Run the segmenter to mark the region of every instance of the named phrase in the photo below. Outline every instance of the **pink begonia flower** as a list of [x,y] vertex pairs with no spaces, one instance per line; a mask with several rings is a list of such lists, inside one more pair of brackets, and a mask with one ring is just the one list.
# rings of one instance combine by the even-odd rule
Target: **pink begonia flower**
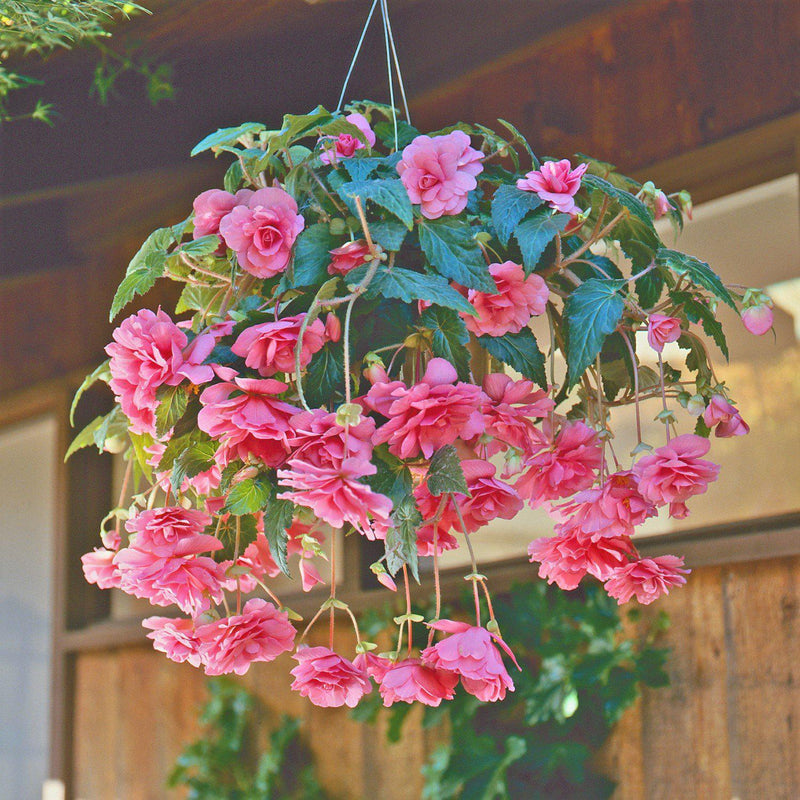
[[583,163],[572,169],[570,160],[564,159],[557,162],[549,161],[542,164],[540,169],[529,172],[523,179],[517,180],[517,188],[535,193],[552,208],[563,213],[574,214],[581,212],[574,201],[574,196],[579,190],[581,183],[581,178],[588,168],[588,164]]
[[328,273],[332,275],[345,275],[354,269],[366,263],[370,257],[370,250],[365,240],[355,240],[347,243],[339,247],[329,251],[332,257],[331,263],[327,267]]
[[548,416],[554,407],[554,401],[543,390],[534,390],[534,384],[528,380],[515,381],[503,373],[494,373],[484,376],[483,389],[485,396],[481,409],[485,424],[485,436],[493,438],[488,444],[486,455],[491,456],[510,447],[525,452],[530,452],[540,446],[543,440],[542,434],[536,427],[534,420]]
[[202,407],[198,415],[198,427],[222,443],[217,455],[218,462],[224,464],[237,458],[244,460],[251,455],[261,460],[268,466],[273,467],[282,464],[289,454],[288,436],[291,431],[290,419],[299,409],[274,397],[288,390],[287,384],[273,379],[248,379],[236,377],[232,382],[227,381],[215,384],[205,389],[200,396]]
[[668,594],[670,587],[679,586],[687,583],[684,575],[690,573],[689,569],[683,569],[683,558],[670,555],[660,556],[661,557],[640,559],[614,569],[604,585],[609,595],[617,600],[620,605],[627,602],[634,596],[640,604],[650,604],[664,594]]
[[109,366],[112,377],[109,384],[125,414],[131,422],[131,430],[136,433],[155,433],[156,390],[163,385],[176,386],[188,377],[195,384],[213,379],[212,367],[201,363],[212,350],[215,342],[213,337],[197,337],[200,341],[187,348],[189,338],[160,308],[156,313],[145,309],[124,320],[113,333],[113,342],[106,346],[105,351],[110,357]]
[[524,460],[524,472],[514,486],[520,496],[528,500],[531,507],[537,507],[548,501],[568,496],[591,486],[602,461],[602,451],[595,431],[581,421],[567,423],[560,431],[553,442],[544,442],[539,452],[535,451]]
[[164,606],[175,604],[186,613],[195,616],[208,610],[212,603],[221,603],[223,595],[222,587],[225,577],[223,567],[211,558],[202,556],[159,556],[151,552],[133,547],[127,547],[119,551],[113,559],[121,575],[120,588],[125,592],[139,598],[147,598],[153,605]]
[[471,626],[463,622],[444,619],[431,623],[430,628],[451,634],[436,644],[423,650],[421,654],[421,661],[430,667],[451,672],[459,676],[465,690],[484,702],[493,702],[504,699],[507,691],[514,691],[514,684],[506,669],[499,651],[492,640],[496,640],[519,668],[515,658],[505,642],[482,627]]
[[686,501],[691,497],[705,492],[709,483],[717,479],[720,469],[719,465],[701,458],[710,448],[709,440],[694,434],[684,434],[673,439],[666,445],[640,459],[634,466],[634,471],[639,479],[639,491],[645,498],[658,505]]
[[257,190],[222,218],[219,225],[219,231],[228,247],[236,252],[239,267],[258,278],[268,278],[277,275],[285,270],[289,263],[294,242],[305,224],[294,199],[280,187],[275,186]]
[[549,290],[543,278],[536,274],[525,276],[523,267],[511,261],[489,265],[489,271],[494,279],[497,287],[497,292],[489,294],[472,289],[468,289],[468,300],[478,313],[477,317],[460,312],[468,329],[477,336],[486,335],[495,337],[510,333],[517,333],[527,326],[533,316],[538,316],[544,313],[549,295]]
[[689,510],[685,503],[681,502],[674,502],[669,504],[669,516],[678,519],[683,519],[689,516]]
[[[279,372],[290,374],[295,372],[295,348],[306,313],[254,325],[247,328],[239,334],[231,349],[233,353],[245,359],[246,366],[258,371],[264,377],[270,377]],[[300,361],[301,368],[307,367],[313,355],[321,349],[325,342],[325,327],[321,319],[317,318],[307,326],[304,332]]]
[[556,583],[562,590],[574,590],[587,573],[601,580],[605,580],[614,569],[627,563],[629,555],[634,553],[633,546],[627,537],[602,537],[594,541],[578,529],[557,525],[556,529],[557,535],[550,537],[542,537],[531,542],[528,549],[530,562],[540,562],[539,576],[548,580],[549,584]]
[[557,517],[565,520],[565,525],[570,528],[577,528],[594,541],[602,537],[633,536],[636,527],[657,513],[655,505],[641,496],[638,490],[638,479],[632,471],[622,471],[611,475],[601,487],[587,489],[576,494],[571,500],[555,509]]
[[292,649],[296,632],[289,621],[287,612],[279,610],[272,604],[257,597],[246,602],[241,613],[196,627],[196,636],[200,643],[200,651],[205,667],[205,674],[213,676],[234,672],[238,675],[245,674],[253,662],[267,662]]
[[365,652],[357,655],[353,661],[354,665],[365,672],[379,684],[388,670],[392,667],[393,663],[390,659],[377,655],[371,652]]
[[311,509],[317,517],[335,528],[341,528],[346,522],[370,539],[384,539],[387,531],[391,524],[389,517],[393,502],[387,497],[373,491],[358,479],[376,473],[376,467],[364,458],[347,458],[338,466],[317,466],[300,459],[291,459],[288,463],[289,469],[279,469],[277,476],[282,486],[291,490],[280,493],[277,497]]
[[219,234],[219,227],[221,219],[233,210],[235,206],[246,202],[252,195],[254,191],[247,189],[241,189],[235,195],[226,191],[218,189],[211,189],[203,192],[193,200],[194,218],[193,238],[197,239],[210,234]]
[[711,399],[703,414],[703,420],[708,427],[713,428],[716,424],[715,435],[721,438],[726,438],[748,434],[750,429],[748,424],[743,420],[737,408],[720,395],[714,395]]
[[654,218],[657,220],[668,214],[672,207],[666,195],[662,190],[658,190],[655,195],[654,200]]
[[293,656],[300,664],[289,672],[296,678],[290,688],[306,697],[315,705],[321,707],[340,707],[345,705],[353,709],[363,696],[371,692],[372,688],[368,675],[364,670],[326,647],[300,647]]
[[366,144],[355,135],[348,133],[343,133],[335,137],[322,137],[323,148],[320,154],[320,161],[325,164],[336,163],[339,159],[352,157],[356,151],[368,147],[373,148],[377,138],[366,118],[358,113],[351,113],[345,117],[345,120],[355,126],[365,136]]
[[751,334],[759,336],[765,334],[772,328],[773,322],[773,311],[771,307],[765,304],[745,308],[742,312],[742,321],[745,327]]
[[373,438],[375,445],[388,441],[391,454],[403,459],[415,457],[421,453],[429,459],[435,450],[460,438],[468,440],[484,431],[484,423],[480,408],[484,395],[479,387],[464,382],[454,383],[458,377],[455,369],[446,359],[434,358],[429,363],[422,379],[410,387],[399,381],[375,383],[364,399],[367,406],[388,418],[388,422],[378,428]]
[[419,528],[416,534],[418,555],[422,557],[433,557],[435,549],[440,554],[445,551],[457,549],[459,546],[458,540],[444,528],[439,526],[435,529],[432,524],[426,524]]
[[179,663],[187,662],[195,667],[199,667],[203,661],[199,648],[199,642],[195,634],[195,625],[191,619],[152,616],[142,620],[143,627],[152,631],[146,635],[153,641],[155,650],[165,653],[169,659]]
[[211,522],[211,517],[203,512],[176,507],[162,507],[144,510],[127,520],[125,524],[126,530],[132,534],[131,546],[159,557],[180,557],[218,550],[223,548],[222,542],[214,536],[202,533]]
[[402,159],[397,166],[397,170],[413,204],[420,204],[422,215],[428,219],[437,219],[444,215],[457,215],[467,206],[469,192],[477,187],[476,176],[483,171],[482,159],[484,154],[470,146],[469,136],[460,130],[446,135],[431,137],[424,135],[417,136],[402,152]]
[[429,706],[438,707],[442,700],[451,700],[454,696],[454,691],[459,679],[457,674],[448,671],[440,670],[425,665],[418,659],[405,659],[394,664],[386,671],[380,682],[379,690],[385,707],[389,707],[396,702],[412,703],[416,701]]
[[661,353],[665,344],[677,341],[682,334],[680,319],[656,313],[652,313],[648,319],[647,339],[650,346],[656,351]]
[[290,422],[291,428],[288,441],[292,451],[292,459],[296,459],[319,466],[339,466],[346,458],[370,459],[373,451],[372,438],[375,431],[375,421],[370,417],[363,416],[358,424],[350,426],[346,429],[337,423],[336,412],[328,412],[324,409],[315,409],[309,412],[303,411],[291,418]]
[[87,583],[95,584],[101,589],[119,588],[121,581],[121,576],[117,567],[113,562],[115,552],[104,548],[96,548],[91,552],[84,554],[81,558],[83,572]]

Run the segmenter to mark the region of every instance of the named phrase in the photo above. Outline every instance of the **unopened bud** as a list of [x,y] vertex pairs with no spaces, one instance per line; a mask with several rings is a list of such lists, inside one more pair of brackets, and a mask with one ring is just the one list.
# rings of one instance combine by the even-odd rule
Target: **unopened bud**
[[705,410],[706,405],[703,397],[699,394],[695,394],[686,402],[686,408],[689,414],[695,417],[699,417]]
[[329,226],[329,230],[332,235],[336,236],[344,234],[347,229],[347,225],[344,219],[339,218],[335,218],[330,221]]
[[340,340],[342,331],[341,322],[335,314],[329,313],[326,318],[325,327],[325,333],[329,341],[336,343]]
[[336,411],[336,422],[339,426],[344,427],[351,425],[355,426],[359,424],[361,420],[361,406],[355,403],[345,403],[338,407]]

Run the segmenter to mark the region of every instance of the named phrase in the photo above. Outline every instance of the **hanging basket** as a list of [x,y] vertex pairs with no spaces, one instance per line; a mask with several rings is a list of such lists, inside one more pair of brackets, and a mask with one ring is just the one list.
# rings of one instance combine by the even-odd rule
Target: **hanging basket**
[[[590,575],[620,602],[649,603],[686,580],[681,557],[641,558],[633,537],[637,527],[658,513],[684,518],[688,502],[716,479],[720,468],[706,459],[710,436],[738,436],[749,430],[710,365],[708,343],[728,354],[716,306],[729,305],[757,333],[771,303],[757,291],[734,292],[702,261],[665,246],[653,221],[664,218],[679,231],[692,205],[686,193],[668,196],[590,158],[541,162],[516,128],[501,120],[501,133],[464,123],[422,135],[386,105],[360,101],[335,114],[318,107],[308,114],[286,116],[280,131],[251,123],[209,135],[193,151],[231,158],[223,186],[199,194],[186,221],[153,232],[133,259],[113,301],[111,318],[164,277],[184,285],[175,312],[142,310],[121,322],[106,350],[110,358],[83,383],[107,382],[116,397],[115,408],[79,434],[69,451],[88,445],[125,454],[128,473],[120,502],[103,523],[102,546],[82,558],[87,580],[182,612],[144,620],[157,650],[213,674],[245,672],[251,664],[295,650],[294,688],[319,706],[353,706],[376,683],[386,705],[401,701],[437,705],[461,687],[483,700],[500,700],[514,686],[502,658],[507,649],[469,540],[495,518],[511,519],[527,504],[551,513],[557,535],[532,541],[527,554],[541,576],[569,591]],[[397,617],[398,649],[378,655],[335,590],[335,529],[355,539],[384,541],[386,553],[371,569],[387,592],[420,577],[419,558],[432,558],[435,593],[429,619],[407,611]],[[438,555],[459,546],[469,548],[476,611],[474,623],[440,618]],[[297,616],[282,604],[271,585],[275,576],[298,574],[305,591],[319,583],[321,559],[330,559],[330,595],[296,637]],[[303,647],[304,634],[325,613],[354,627],[352,660],[328,647]],[[613,434],[617,406],[634,405],[639,435],[633,453],[617,451]],[[642,413],[663,423],[658,442],[642,440]],[[412,625],[427,624],[428,647],[412,652]],[[658,368],[644,366],[637,355],[644,348]],[[479,599],[488,601],[488,619],[482,619]]]

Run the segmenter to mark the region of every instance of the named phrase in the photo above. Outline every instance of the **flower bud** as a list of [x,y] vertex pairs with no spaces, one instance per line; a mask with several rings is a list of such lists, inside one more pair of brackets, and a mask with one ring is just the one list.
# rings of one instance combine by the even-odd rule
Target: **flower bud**
[[694,417],[699,417],[705,410],[706,405],[703,397],[699,394],[695,394],[687,400],[686,407],[688,413]]
[[336,236],[344,234],[347,229],[347,226],[345,220],[340,218],[335,218],[330,221],[329,226],[329,230],[332,235]]
[[335,314],[329,313],[326,318],[325,327],[325,333],[329,341],[334,342],[334,343],[339,341],[341,337],[341,322]]
[[765,304],[746,308],[742,313],[742,321],[745,327],[751,334],[760,336],[764,334],[772,328],[773,322],[773,312],[771,307]]

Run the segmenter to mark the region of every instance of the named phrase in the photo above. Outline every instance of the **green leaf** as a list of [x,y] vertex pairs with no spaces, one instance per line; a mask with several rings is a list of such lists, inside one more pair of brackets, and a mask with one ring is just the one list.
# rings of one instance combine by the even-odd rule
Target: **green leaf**
[[260,123],[248,122],[236,127],[222,128],[207,136],[196,145],[192,150],[190,154],[192,157],[210,149],[217,148],[224,145],[231,146],[236,144],[240,137],[249,134],[256,135],[265,130],[265,126]]
[[191,241],[187,242],[180,247],[180,251],[194,258],[198,258],[204,256],[213,254],[218,248],[220,244],[220,238],[215,234],[210,234]]
[[677,291],[669,294],[675,305],[682,305],[690,322],[695,323],[700,323],[705,333],[714,340],[727,360],[729,360],[729,352],[726,337],[722,326],[708,306],[699,300],[690,293]]
[[540,351],[536,340],[531,330],[526,328],[515,334],[507,334],[497,337],[485,335],[478,338],[479,343],[494,357],[507,364],[526,378],[533,380],[543,388],[547,387],[544,356]]
[[173,460],[170,482],[173,492],[177,494],[185,480],[193,477],[211,468],[215,462],[214,456],[217,450],[217,443],[209,438],[198,441],[194,441]]
[[692,256],[676,251],[661,247],[656,254],[656,262],[670,269],[677,275],[685,275],[692,283],[709,291],[716,297],[724,302],[738,314],[738,310],[733,299],[718,276],[713,271],[708,264]]
[[268,476],[262,473],[253,478],[242,480],[231,488],[225,504],[224,511],[237,516],[251,514],[266,507],[272,496],[273,488]]
[[287,547],[288,539],[287,530],[291,525],[294,517],[295,507],[290,501],[273,497],[264,510],[264,532],[270,547],[271,553],[277,565],[286,576],[291,577],[288,566],[287,555]]
[[413,485],[410,471],[402,461],[390,453],[384,444],[375,448],[373,461],[377,470],[375,474],[367,477],[366,480],[371,489],[390,498],[396,508],[406,497],[411,495]]
[[64,463],[68,460],[72,454],[81,449],[95,444],[95,434],[100,428],[104,424],[105,416],[98,416],[82,429],[75,437],[69,446],[64,457]]
[[[437,305],[473,315],[477,313],[461,293],[452,288],[447,280],[439,275],[422,273],[397,267],[389,268],[382,265],[377,271],[366,291],[364,296],[368,298],[378,298],[383,297],[399,299],[411,304],[419,299],[427,300]],[[354,271],[347,276],[348,283],[358,283],[363,276],[364,267],[360,267],[358,272]]]
[[380,139],[387,148],[400,150],[412,142],[420,133],[417,129],[401,119],[397,119],[397,143],[395,143],[394,124],[390,121],[381,121],[374,125],[373,129],[378,139]]
[[342,159],[340,163],[350,175],[351,179],[355,181],[365,180],[377,171],[383,168],[390,169],[394,169],[401,158],[401,153],[395,153],[386,157],[362,157],[358,155],[351,158]]
[[503,246],[507,246],[510,238],[520,221],[531,211],[542,205],[542,201],[536,193],[518,189],[515,185],[501,184],[497,189],[492,199],[491,211],[492,221],[499,239]]
[[432,266],[445,277],[454,280],[461,285],[488,293],[497,293],[497,288],[470,226],[460,221],[448,218],[442,218],[437,220],[422,220],[419,224],[419,238],[422,249]]
[[338,193],[353,214],[357,216],[357,207],[355,203],[355,197],[360,197],[366,213],[366,203],[370,201],[383,208],[395,216],[411,231],[413,224],[413,213],[411,203],[406,190],[399,178],[380,178],[367,180],[346,182],[339,187]]
[[567,322],[568,383],[571,387],[578,381],[586,368],[594,362],[595,358],[600,352],[606,337],[614,331],[622,315],[624,308],[624,301],[618,290],[627,284],[625,280],[591,279],[577,287],[565,303],[564,316]]
[[307,368],[303,381],[304,394],[308,403],[313,406],[320,406],[329,404],[336,391],[344,392],[344,362],[342,345],[329,343],[314,355]]
[[186,284],[183,289],[176,305],[175,311],[179,314],[189,310],[194,310],[196,311],[208,309],[211,314],[218,312],[225,291],[218,288],[209,288],[202,286],[191,284]]
[[160,252],[152,252],[146,257],[144,266],[128,273],[119,286],[112,302],[108,321],[113,321],[121,310],[136,296],[147,292],[163,274],[168,254]]
[[188,398],[186,387],[178,386],[161,386],[156,395],[159,402],[156,412],[156,433],[159,438],[163,437],[180,420],[187,408]]
[[389,220],[370,221],[369,228],[372,238],[376,242],[385,250],[389,252],[396,252],[400,249],[407,233],[405,226],[400,223]]
[[339,117],[319,126],[319,133],[326,136],[336,137],[340,135],[345,134],[352,136],[367,146],[368,142],[364,133],[355,125],[347,120],[343,117]]
[[240,189],[244,179],[244,175],[241,163],[238,159],[231,163],[226,171],[223,182],[225,191],[234,194]]
[[511,123],[501,118],[498,118],[498,122],[510,132],[514,138],[516,142],[522,143],[531,159],[533,168],[538,169],[540,165],[539,159],[535,155],[528,142],[518,129]]
[[582,186],[592,191],[598,191],[610,198],[626,209],[657,237],[652,218],[645,204],[629,192],[596,175],[588,173],[582,177]]
[[468,379],[470,355],[466,345],[469,340],[469,335],[464,321],[455,311],[437,306],[432,306],[423,312],[420,318],[420,325],[433,331],[432,348],[435,356],[444,358],[453,364],[462,380]]
[[470,495],[456,449],[453,445],[445,445],[433,454],[427,476],[427,488],[433,496],[455,493],[466,495]]
[[331,261],[330,250],[334,249],[342,243],[331,234],[328,223],[317,223],[305,229],[299,236],[296,243],[294,252],[292,286],[308,286],[320,284],[329,277],[327,268]]
[[308,135],[318,127],[332,121],[332,115],[323,106],[319,105],[308,114],[298,115],[286,114],[283,119],[283,124],[278,139],[282,147],[283,143],[288,144],[295,140]]
[[546,207],[538,210],[531,216],[524,220],[517,226],[514,234],[520,247],[527,275],[536,269],[548,245],[555,239],[556,235],[564,231],[570,219],[568,214],[554,213]]
[[664,279],[659,270],[656,268],[634,282],[635,288],[641,306],[645,309],[653,308],[658,302],[661,296],[664,286]]
[[385,547],[387,569],[393,576],[406,564],[414,577],[419,582],[417,546],[416,532],[423,523],[423,518],[417,508],[413,495],[409,494],[394,509],[391,516],[393,527],[389,528],[386,534]]
[[76,392],[71,404],[69,412],[69,419],[70,425],[74,425],[74,413],[83,394],[87,390],[98,381],[108,383],[111,378],[109,366],[109,359],[107,359],[85,378]]

